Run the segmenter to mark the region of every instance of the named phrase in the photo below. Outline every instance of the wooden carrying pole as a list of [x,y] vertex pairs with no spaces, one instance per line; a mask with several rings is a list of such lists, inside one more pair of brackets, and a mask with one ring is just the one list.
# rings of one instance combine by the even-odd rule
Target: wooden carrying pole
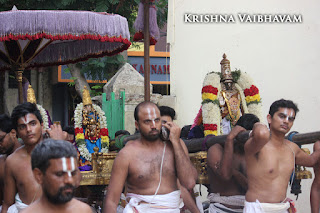
[[[188,139],[184,139],[184,141],[188,149],[189,153],[195,153],[193,152],[203,151],[208,149],[213,145],[217,143],[221,144],[225,144],[224,143],[227,137],[227,135],[222,135],[220,136],[208,136],[205,138]],[[292,138],[292,142],[293,142],[300,146],[301,145],[310,144],[315,142],[320,139],[320,131],[316,132],[313,132],[300,134],[298,133],[293,135]],[[241,143],[245,143],[248,140],[250,131],[240,133],[235,140],[236,140]]]
[[144,0],[144,100],[146,101],[150,101],[150,52],[149,54],[150,40],[149,21],[149,0]]
[[[189,153],[193,153],[201,151],[204,151],[208,149],[213,145],[217,143],[222,144],[224,144],[227,137],[227,135],[223,135],[219,136],[207,136],[206,138],[184,139],[183,140],[185,143],[188,149]],[[319,140],[320,140],[320,131],[316,132],[314,132],[299,134],[300,133],[294,134],[292,134],[292,142],[293,142],[300,146],[302,145],[309,144],[313,143]],[[250,131],[246,131],[246,132],[239,133],[236,138],[237,142],[244,143],[248,140]],[[131,140],[135,140],[140,137],[140,134],[136,134],[128,136],[124,139],[124,143],[125,143]]]

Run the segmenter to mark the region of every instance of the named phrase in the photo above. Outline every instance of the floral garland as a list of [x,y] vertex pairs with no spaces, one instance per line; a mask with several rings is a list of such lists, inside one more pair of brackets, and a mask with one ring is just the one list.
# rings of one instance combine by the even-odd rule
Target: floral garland
[[[202,91],[202,113],[204,129],[204,135],[220,135],[221,133],[220,125],[221,121],[221,113],[220,109],[219,102],[221,87],[220,82],[221,78],[219,73],[212,72],[207,74],[204,80]],[[255,114],[261,121],[261,100],[258,88],[254,85],[252,80],[248,74],[238,71],[241,75],[232,75],[238,77],[234,79],[236,88],[239,92],[241,99],[244,113],[250,113]]]
[[49,129],[49,121],[48,116],[45,109],[40,105],[38,104],[36,104],[38,109],[40,112],[43,122],[43,130],[45,130]]
[[[76,143],[81,156],[87,160],[90,161],[92,160],[91,154],[89,152],[86,146],[84,131],[82,127],[82,122],[83,118],[82,115],[83,107],[83,103],[81,103],[77,105],[77,106],[74,113],[75,127],[75,131]],[[101,135],[101,151],[102,153],[106,153],[108,152],[109,142],[109,137],[106,120],[105,113],[98,105],[94,104],[92,104],[93,109],[96,111],[100,119],[100,135],[97,136],[100,137]]]
[[220,75],[217,73],[212,72],[214,73],[209,73],[205,78],[203,83],[202,96],[202,113],[204,129],[204,134],[205,136],[210,135],[217,135],[219,134],[218,130],[220,130],[221,114],[220,110],[219,101],[218,100],[221,89],[220,80]]

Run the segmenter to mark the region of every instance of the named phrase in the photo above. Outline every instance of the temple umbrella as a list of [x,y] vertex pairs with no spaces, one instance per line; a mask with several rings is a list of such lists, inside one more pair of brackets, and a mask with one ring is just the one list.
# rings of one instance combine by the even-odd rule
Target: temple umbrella
[[14,10],[10,11],[0,12],[0,71],[14,69],[19,87],[19,101],[21,104],[23,100],[22,93],[22,78],[23,70],[35,67],[39,67],[68,64],[86,60],[90,58],[95,58],[113,55],[127,49],[131,44],[129,40],[130,36],[126,18],[115,14],[100,13],[85,11],[76,11],[24,10]]

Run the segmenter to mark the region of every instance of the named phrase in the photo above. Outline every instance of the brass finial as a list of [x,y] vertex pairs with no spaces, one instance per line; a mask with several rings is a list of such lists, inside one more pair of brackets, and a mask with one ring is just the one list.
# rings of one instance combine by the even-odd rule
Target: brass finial
[[224,52],[223,57],[223,58],[220,63],[221,65],[226,64],[230,64],[230,62],[227,58],[226,54]]
[[86,86],[84,86],[83,91],[83,104],[84,106],[92,104],[92,103],[89,91]]
[[31,85],[30,84],[27,90],[27,102],[29,102],[35,104],[36,104],[36,99],[34,91]]
[[230,62],[227,58],[226,54],[224,52],[223,57],[223,58],[220,63],[221,64],[221,68],[222,80],[233,80],[231,72],[230,63]]

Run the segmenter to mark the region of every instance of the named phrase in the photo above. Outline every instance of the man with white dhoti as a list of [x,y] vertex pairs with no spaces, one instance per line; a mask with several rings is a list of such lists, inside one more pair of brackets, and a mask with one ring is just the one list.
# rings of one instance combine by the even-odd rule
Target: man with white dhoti
[[252,114],[243,114],[238,121],[227,137],[227,138],[223,148],[220,144],[216,144],[209,148],[207,161],[208,163],[208,172],[210,183],[208,198],[210,202],[209,212],[211,213],[236,212],[243,212],[243,210],[245,199],[245,195],[247,188],[247,183],[246,166],[244,152],[244,144],[233,140],[240,132],[252,129],[254,124],[260,121],[258,117]]
[[[179,213],[180,209],[183,205],[178,188],[178,179],[180,184],[189,190],[193,188],[196,182],[197,176],[197,172],[190,161],[187,148],[182,140],[180,140],[180,128],[171,121],[161,125],[160,113],[159,109],[154,103],[148,102],[141,102],[135,109],[134,115],[136,128],[140,131],[141,137],[133,141],[129,141],[119,153],[114,162],[104,207],[104,213],[111,212],[115,213],[118,205],[120,196],[125,182],[127,187],[127,204],[124,212],[175,212]],[[162,127],[168,129],[163,131],[165,137],[160,138],[160,131]],[[168,138],[166,138],[165,132],[167,132]]]
[[291,174],[294,172],[295,164],[303,166],[312,166],[316,164],[320,156],[320,151],[314,151],[310,156],[301,150],[298,145],[287,140],[285,136],[290,130],[294,122],[298,109],[296,105],[290,100],[282,99],[274,102],[271,106],[267,118],[269,128],[263,124],[259,123],[255,124],[248,140],[245,144],[245,156],[247,168],[248,182],[248,190],[246,194],[246,199],[244,212],[248,213],[273,212],[281,213],[290,212],[294,211],[294,205],[289,206],[291,202],[286,200],[286,193]]

